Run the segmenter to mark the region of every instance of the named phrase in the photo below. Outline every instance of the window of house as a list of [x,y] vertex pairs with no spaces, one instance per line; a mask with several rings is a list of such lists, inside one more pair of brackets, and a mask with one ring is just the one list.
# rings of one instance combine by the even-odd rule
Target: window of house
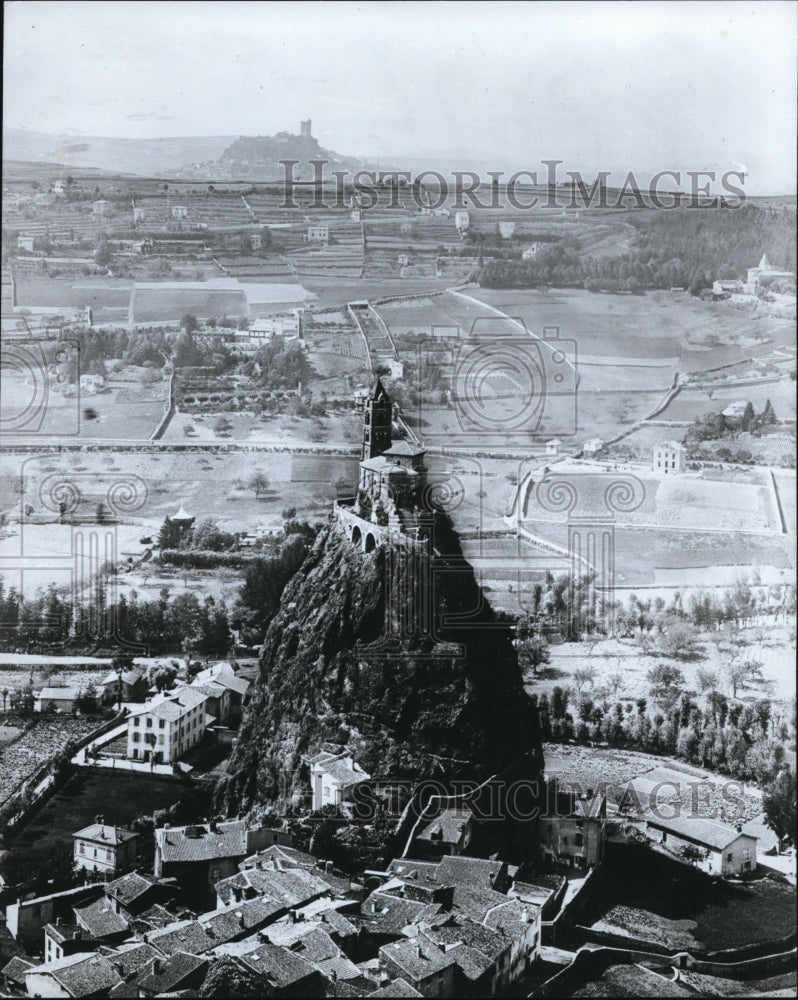
[[728,854],[727,852],[726,858],[727,862],[732,862],[734,857],[734,856],[733,852],[729,852]]
[[85,846],[83,842],[79,842],[79,853],[84,855],[85,851]]
[[164,727],[165,729],[165,722],[162,718],[160,721],[159,719],[159,728],[163,729]]
[[329,787],[325,787],[324,792],[325,797],[329,797],[330,795],[330,789]]
[[159,734],[158,739],[158,744],[163,746],[164,742],[164,736]]
[[749,859],[751,854],[750,849],[746,848],[744,848],[742,853],[745,859]]
[[152,728],[153,724],[153,722],[152,718],[148,717],[147,716],[146,723],[146,727],[148,728]]
[[140,724],[140,719],[139,717],[135,717],[133,721],[134,722],[134,726],[139,726]]
[[136,743],[140,742],[140,733],[134,731],[133,736],[133,742]]
[[93,857],[96,858],[97,858],[97,850],[95,847],[93,850]]
[[220,880],[222,876],[221,869],[218,867],[214,867],[211,872],[211,877],[213,882],[216,882]]
[[574,838],[574,844],[579,847],[583,846],[584,839],[582,834],[576,834]]

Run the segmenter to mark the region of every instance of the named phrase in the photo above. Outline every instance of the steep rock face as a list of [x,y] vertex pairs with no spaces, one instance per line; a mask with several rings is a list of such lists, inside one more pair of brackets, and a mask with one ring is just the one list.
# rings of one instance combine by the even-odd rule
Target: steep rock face
[[[386,573],[407,580],[408,566],[390,570],[397,556],[382,546],[364,555],[335,523],[322,531],[307,559],[285,589],[279,611],[269,627],[261,657],[261,674],[226,775],[217,788],[217,809],[228,812],[242,812],[290,798],[301,786],[302,756],[317,751],[324,741],[350,745],[359,764],[374,777],[486,777],[506,769],[534,778],[543,768],[536,713],[524,691],[511,636],[483,600],[470,568],[457,553],[456,537],[449,533],[451,557],[421,557],[422,571],[434,571],[433,601],[438,612],[466,614],[468,627],[446,628],[434,639],[418,635],[385,641]],[[394,625],[406,620],[409,605],[399,599],[389,599],[388,621]],[[407,591],[407,602],[418,598],[418,567]]]

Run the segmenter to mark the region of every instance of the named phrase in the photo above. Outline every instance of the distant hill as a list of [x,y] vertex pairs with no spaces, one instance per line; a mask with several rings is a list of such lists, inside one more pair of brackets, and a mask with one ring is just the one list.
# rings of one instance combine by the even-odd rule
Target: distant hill
[[12,128],[3,128],[3,160],[44,162],[70,168],[85,167],[120,173],[146,175],[157,175],[174,172],[196,163],[216,160],[234,140],[236,136],[194,137],[182,137],[151,139],[129,139],[102,137],[54,135]]
[[274,136],[240,136],[182,137],[151,139],[129,139],[102,137],[54,135],[12,128],[3,128],[3,160],[55,166],[73,171],[81,168],[133,175],[191,179],[250,180],[281,179],[284,172],[279,160],[294,159],[299,161],[295,170],[296,179],[312,178],[311,159],[322,158],[328,161],[325,172],[337,169],[359,169],[363,161],[324,149],[310,133],[310,121],[302,123],[300,136],[283,131]]
[[297,161],[293,175],[296,179],[314,179],[312,160],[321,159],[327,161],[324,167],[325,177],[333,170],[348,169],[353,171],[363,167],[363,162],[356,158],[343,156],[320,146],[317,139],[311,135],[311,121],[301,122],[300,134],[280,132],[273,136],[240,137],[230,144],[214,164],[200,164],[197,168],[181,170],[180,176],[187,177],[201,174],[227,180],[240,179],[250,180],[281,179],[284,175],[284,168],[281,161],[290,160]]

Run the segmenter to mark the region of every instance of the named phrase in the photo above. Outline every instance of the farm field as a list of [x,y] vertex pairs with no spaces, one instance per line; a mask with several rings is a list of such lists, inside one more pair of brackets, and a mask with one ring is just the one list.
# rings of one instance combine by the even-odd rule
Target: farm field
[[22,308],[44,307],[70,309],[91,309],[96,322],[126,322],[132,284],[129,279],[116,279],[95,275],[68,279],[43,276],[19,275],[16,280],[17,305]]
[[133,321],[137,324],[159,322],[178,322],[185,313],[190,312],[202,319],[213,317],[248,315],[247,300],[243,290],[228,286],[227,282],[221,288],[213,281],[201,283],[190,282],[184,283],[165,282],[161,283],[137,283],[132,290],[130,308]]

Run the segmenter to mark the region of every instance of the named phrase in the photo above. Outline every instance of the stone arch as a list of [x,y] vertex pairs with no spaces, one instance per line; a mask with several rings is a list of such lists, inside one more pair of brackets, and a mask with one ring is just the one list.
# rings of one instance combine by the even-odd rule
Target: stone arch
[[376,543],[374,535],[370,532],[368,532],[365,537],[363,547],[363,551],[367,553],[371,552],[376,548]]
[[360,545],[362,541],[362,534],[361,530],[359,526],[355,525],[352,529],[351,538],[352,543],[355,544]]

